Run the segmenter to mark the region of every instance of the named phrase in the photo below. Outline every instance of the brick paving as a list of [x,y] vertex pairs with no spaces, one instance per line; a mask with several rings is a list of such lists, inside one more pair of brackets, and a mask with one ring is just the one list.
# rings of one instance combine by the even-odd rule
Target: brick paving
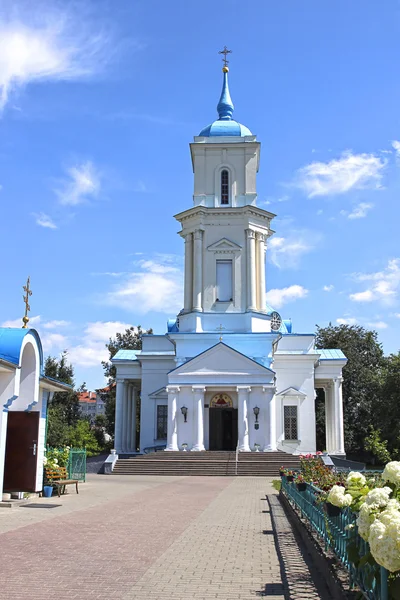
[[[0,516],[0,554],[0,596],[2,600],[68,600],[73,599],[118,600],[207,600],[212,599],[237,600],[266,597],[271,600],[296,599],[295,587],[288,585],[291,575],[280,570],[286,568],[276,549],[274,531],[266,495],[274,492],[265,478],[194,477],[163,479],[157,478],[124,477],[120,484],[112,477],[103,477],[95,501],[89,499],[91,488],[94,495],[96,485],[83,486],[79,496],[68,495],[61,500],[62,507],[49,509],[32,509],[26,508],[2,509]],[[300,554],[296,554],[295,578],[302,577],[308,586],[298,598],[327,598],[316,591],[306,563]],[[21,525],[31,509],[30,523]],[[59,499],[53,498],[49,503],[60,504]]]

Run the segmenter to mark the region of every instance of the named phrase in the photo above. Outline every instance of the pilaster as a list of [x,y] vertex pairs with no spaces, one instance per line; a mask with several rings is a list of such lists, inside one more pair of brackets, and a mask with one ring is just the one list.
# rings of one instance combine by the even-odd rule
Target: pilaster
[[168,414],[167,437],[167,451],[178,451],[177,430],[177,404],[180,390],[179,386],[167,386],[168,400]]
[[238,398],[238,441],[239,451],[250,451],[249,440],[248,413],[249,394],[251,390],[251,386],[237,386]]
[[256,250],[255,241],[256,243],[255,235],[255,231],[251,229],[246,229],[247,247],[247,310],[257,311],[256,286],[256,255],[255,248]]
[[203,309],[202,302],[203,267],[203,230],[197,229],[194,233],[194,248],[193,265],[194,269],[193,282],[193,311],[202,312]]
[[206,389],[204,386],[192,386],[193,401],[193,405],[195,412],[195,433],[194,437],[195,443],[192,449],[194,451],[205,451],[204,440],[204,397]]

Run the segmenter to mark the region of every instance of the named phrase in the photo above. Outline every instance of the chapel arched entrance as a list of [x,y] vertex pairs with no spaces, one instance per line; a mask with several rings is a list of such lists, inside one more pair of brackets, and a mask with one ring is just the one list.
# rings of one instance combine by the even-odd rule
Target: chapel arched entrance
[[231,398],[228,394],[218,393],[213,396],[209,406],[209,450],[220,451],[231,451],[236,449],[238,437],[238,410],[233,407],[233,403]]

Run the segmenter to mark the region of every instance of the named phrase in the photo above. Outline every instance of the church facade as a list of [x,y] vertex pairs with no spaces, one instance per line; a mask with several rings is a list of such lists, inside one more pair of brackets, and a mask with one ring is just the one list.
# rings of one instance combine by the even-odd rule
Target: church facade
[[[266,303],[266,252],[269,237],[274,234],[271,223],[275,215],[258,207],[256,181],[260,158],[260,143],[250,130],[233,119],[233,105],[228,88],[228,68],[224,65],[222,93],[217,107],[218,119],[202,130],[190,145],[194,176],[193,206],[174,216],[180,224],[185,251],[184,286],[184,306],[177,318],[168,322],[168,332],[163,335],[144,335],[141,351],[120,350],[113,359],[117,372],[115,447],[118,454],[127,454],[163,446],[168,451],[240,450],[244,452],[281,450],[293,454],[316,452],[315,388],[325,389],[326,449],[332,455],[344,456],[342,371],[347,359],[339,349],[315,349],[315,334],[294,332],[292,324]],[[137,435],[136,417],[140,397],[140,436]]]

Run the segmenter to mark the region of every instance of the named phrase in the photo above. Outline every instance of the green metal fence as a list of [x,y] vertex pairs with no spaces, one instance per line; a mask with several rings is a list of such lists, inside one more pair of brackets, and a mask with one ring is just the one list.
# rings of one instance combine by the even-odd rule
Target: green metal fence
[[81,481],[85,482],[86,478],[86,449],[77,449],[71,448],[69,453],[69,457],[67,467],[68,479],[77,479]]
[[[317,501],[318,497],[321,492],[318,488],[312,485],[308,485],[305,491],[299,491],[295,483],[289,482],[283,476],[281,491],[292,505],[298,509],[302,517],[308,520],[311,525],[324,541],[326,551],[329,547],[335,554],[342,564],[349,571],[351,587],[356,584],[365,599],[372,600],[389,600],[388,589],[388,571],[382,567],[378,569],[367,560],[369,555],[369,545],[353,529],[351,533],[347,526],[356,526],[356,515],[348,509],[342,510],[339,516],[331,517],[326,514],[323,503]],[[362,565],[357,568],[349,561],[348,544],[351,535],[352,546],[359,559],[358,564]]]

